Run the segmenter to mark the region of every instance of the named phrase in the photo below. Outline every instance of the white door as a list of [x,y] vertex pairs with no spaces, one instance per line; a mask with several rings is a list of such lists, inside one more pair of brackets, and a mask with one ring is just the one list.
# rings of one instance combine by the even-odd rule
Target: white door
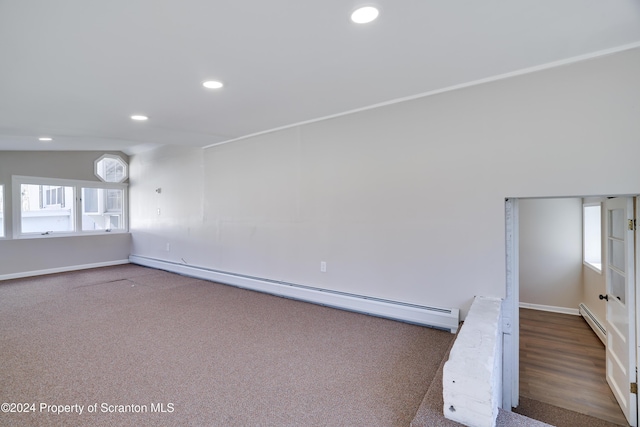
[[606,369],[607,380],[622,410],[631,426],[637,426],[637,395],[631,392],[631,384],[636,382],[635,325],[634,246],[634,229],[629,222],[633,217],[633,198],[614,198],[606,201],[606,261],[605,272],[606,276],[607,306],[606,318],[607,324]]

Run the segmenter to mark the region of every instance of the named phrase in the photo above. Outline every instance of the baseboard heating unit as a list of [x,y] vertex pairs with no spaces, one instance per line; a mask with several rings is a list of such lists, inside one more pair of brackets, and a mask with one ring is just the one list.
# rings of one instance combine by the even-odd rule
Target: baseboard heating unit
[[585,304],[581,303],[579,305],[579,311],[582,316],[594,331],[601,341],[606,345],[606,330],[597,318],[589,309]]
[[459,324],[459,309],[424,306],[358,295],[334,291],[285,282],[242,275],[140,256],[131,255],[129,259],[131,263],[154,268],[201,279],[303,301],[326,306],[387,318],[450,331],[456,334]]

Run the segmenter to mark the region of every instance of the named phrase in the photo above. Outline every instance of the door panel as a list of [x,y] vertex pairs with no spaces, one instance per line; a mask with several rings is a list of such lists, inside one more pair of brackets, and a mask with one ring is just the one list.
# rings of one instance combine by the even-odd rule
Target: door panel
[[635,314],[634,247],[634,230],[628,226],[628,220],[633,218],[633,198],[616,198],[607,200],[605,204],[606,210],[606,282],[608,299],[607,304],[607,326],[606,370],[607,380],[622,410],[631,426],[637,426],[637,396],[630,391],[630,384],[636,382],[635,325]]

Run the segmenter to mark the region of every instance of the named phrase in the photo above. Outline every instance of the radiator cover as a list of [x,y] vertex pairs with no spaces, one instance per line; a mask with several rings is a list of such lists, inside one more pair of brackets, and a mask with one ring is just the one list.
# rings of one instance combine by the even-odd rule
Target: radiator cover
[[424,306],[334,291],[291,283],[237,274],[135,255],[131,255],[128,260],[132,263],[224,284],[317,304],[416,324],[446,330],[456,334],[459,324],[459,309]]
[[585,304],[581,303],[579,305],[579,311],[582,316],[587,322],[606,347],[606,329],[599,320],[589,309]]

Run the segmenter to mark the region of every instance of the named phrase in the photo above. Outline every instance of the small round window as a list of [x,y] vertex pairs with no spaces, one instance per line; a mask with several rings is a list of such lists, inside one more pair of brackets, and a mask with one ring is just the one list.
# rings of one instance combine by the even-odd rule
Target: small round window
[[95,161],[95,167],[94,171],[96,176],[100,178],[103,182],[119,183],[123,182],[128,177],[127,170],[127,163],[118,156],[105,154]]

